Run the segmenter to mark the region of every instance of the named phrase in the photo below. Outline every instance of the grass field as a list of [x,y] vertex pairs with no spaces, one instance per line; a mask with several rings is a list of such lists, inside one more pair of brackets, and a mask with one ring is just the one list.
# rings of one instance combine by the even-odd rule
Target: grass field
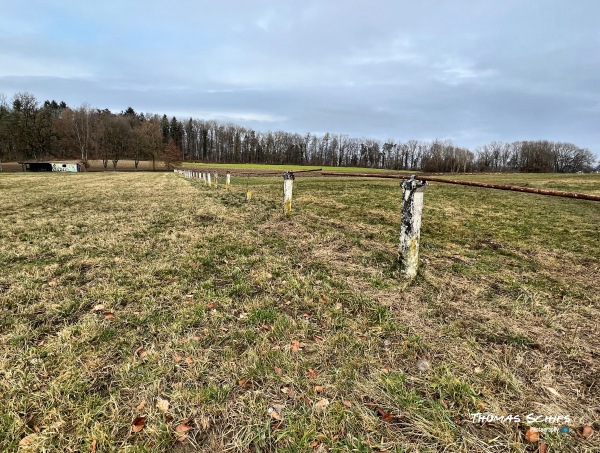
[[[73,174],[0,174],[0,451],[253,452],[537,452],[539,444],[525,441],[526,416],[570,416],[569,433],[544,432],[541,436],[551,452],[600,451],[600,325],[600,203],[433,183],[425,193],[419,275],[405,290],[396,262],[401,194],[398,181],[350,178],[296,178],[292,219],[282,217],[282,178],[234,178],[230,193],[171,173],[101,173]],[[543,176],[564,190],[600,191],[600,176]],[[520,415],[521,422],[473,423],[471,414]],[[519,175],[516,184],[548,184],[538,176]],[[540,428],[560,427],[565,422],[550,420],[532,424]],[[597,431],[586,440],[576,433],[585,424]],[[251,202],[245,202],[246,183],[254,192]]]

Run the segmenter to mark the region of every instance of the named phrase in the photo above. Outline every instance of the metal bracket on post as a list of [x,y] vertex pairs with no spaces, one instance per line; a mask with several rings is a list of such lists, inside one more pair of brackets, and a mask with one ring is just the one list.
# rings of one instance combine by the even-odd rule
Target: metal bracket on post
[[426,181],[420,181],[415,179],[415,175],[412,175],[410,179],[402,183],[403,196],[401,212],[401,220],[399,258],[402,272],[410,279],[414,278],[417,274],[421,219],[423,204],[423,193],[428,184]]
[[286,172],[283,174],[284,182],[284,192],[283,196],[284,208],[284,213],[287,217],[291,216],[292,196],[293,188],[294,176],[293,172]]

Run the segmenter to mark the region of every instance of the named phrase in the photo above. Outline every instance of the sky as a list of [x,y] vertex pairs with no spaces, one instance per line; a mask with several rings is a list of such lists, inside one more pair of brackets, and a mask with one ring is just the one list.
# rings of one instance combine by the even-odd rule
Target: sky
[[90,106],[119,112],[131,106],[138,112],[162,113],[179,118],[215,119],[251,127],[259,131],[278,130],[302,133],[336,133],[383,140],[448,139],[471,149],[490,142],[545,139],[572,143],[600,154],[600,2],[596,0],[411,0],[310,0],[132,1],[32,0],[25,2],[0,0],[0,91],[9,101],[16,92],[30,92],[39,100],[65,101],[72,108],[88,102]]

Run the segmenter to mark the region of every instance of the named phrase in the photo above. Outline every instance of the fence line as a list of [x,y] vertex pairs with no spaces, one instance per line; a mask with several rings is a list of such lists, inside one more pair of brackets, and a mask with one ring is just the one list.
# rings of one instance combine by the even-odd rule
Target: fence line
[[365,177],[389,179],[408,179],[413,178],[420,181],[435,182],[468,186],[510,191],[514,191],[544,195],[588,200],[595,201],[600,201],[600,195],[561,191],[546,189],[486,183],[473,181],[464,181],[417,175],[408,176],[407,175],[372,173],[321,172],[321,175],[326,176],[359,177]]

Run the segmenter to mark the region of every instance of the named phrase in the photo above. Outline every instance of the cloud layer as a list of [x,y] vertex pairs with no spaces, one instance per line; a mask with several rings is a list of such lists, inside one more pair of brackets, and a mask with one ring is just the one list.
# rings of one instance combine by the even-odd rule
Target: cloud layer
[[407,139],[451,138],[459,145],[472,147],[494,140],[546,139],[572,142],[600,153],[600,33],[596,23],[600,13],[600,3],[593,1],[491,1],[415,2],[346,0],[342,2],[288,1],[160,2],[53,2],[37,0],[27,3],[5,2],[0,24],[0,92],[10,96],[19,91],[30,91],[40,99],[65,100],[70,106],[88,102],[93,106],[119,111],[131,106],[140,111],[235,122],[261,129],[344,133],[354,136]]

